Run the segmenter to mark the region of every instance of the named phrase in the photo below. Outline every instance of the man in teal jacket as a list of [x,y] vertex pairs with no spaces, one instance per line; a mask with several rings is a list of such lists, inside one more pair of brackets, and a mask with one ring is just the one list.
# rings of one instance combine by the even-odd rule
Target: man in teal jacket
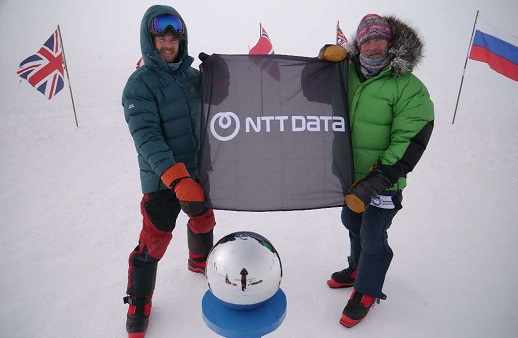
[[406,175],[412,171],[424,152],[432,132],[434,119],[434,108],[426,87],[412,72],[422,57],[423,44],[415,30],[394,17],[384,17],[374,14],[368,14],[360,21],[355,38],[346,46],[347,54],[337,46],[324,46],[319,56],[326,60],[337,61],[349,54],[348,99],[351,137],[356,181],[345,196],[345,205],[342,211],[342,222],[349,231],[350,245],[349,268],[333,273],[327,283],[330,288],[355,287],[342,313],[340,324],[350,328],[362,320],[377,299],[385,299],[382,289],[393,254],[388,242],[387,231],[401,206],[402,190],[406,185]]
[[179,13],[173,7],[156,5],[148,9],[141,22],[140,41],[144,65],[131,75],[124,89],[122,100],[125,117],[137,151],[142,192],[141,211],[144,219],[138,245],[129,257],[127,295],[124,300],[129,306],[126,326],[130,337],[142,337],[147,329],[156,277],[158,261],[162,258],[172,237],[178,215],[182,209],[190,218],[187,225],[189,254],[188,267],[191,271],[204,273],[206,258],[213,244],[213,229],[215,225],[213,210],[204,206],[205,198],[204,191],[198,183],[201,109],[201,79],[199,71],[191,67],[193,59],[188,53],[188,37],[186,25]]

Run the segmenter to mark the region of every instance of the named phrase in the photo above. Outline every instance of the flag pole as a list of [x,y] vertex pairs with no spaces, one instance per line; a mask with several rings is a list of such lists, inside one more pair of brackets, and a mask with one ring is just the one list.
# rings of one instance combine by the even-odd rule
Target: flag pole
[[474,35],[478,17],[479,13],[479,10],[477,10],[470,41],[470,43],[468,47],[468,51],[466,57],[462,76],[459,90],[457,100],[453,117],[452,121],[452,125],[454,124],[457,111],[457,109],[460,97],[462,87],[465,73],[469,56],[469,52],[472,45]]
[[70,94],[73,108],[74,115],[75,119],[76,127],[78,127],[78,121],[75,106],[72,91],[69,77],[68,68],[66,61],[66,59],[63,42],[62,43],[62,38],[59,23],[58,26],[58,31],[61,45],[63,54],[63,58],[65,67],[66,74],[69,87]]
[[336,35],[336,45],[338,45],[339,39],[337,32],[338,33],[339,24],[339,20],[338,19],[337,23],[335,35]]
[[[260,67],[261,71],[260,83],[261,95],[261,113],[262,113],[264,108],[263,97],[263,80],[262,76],[263,68],[262,66]],[[261,39],[262,35],[262,24],[260,21],[260,30],[259,39]]]

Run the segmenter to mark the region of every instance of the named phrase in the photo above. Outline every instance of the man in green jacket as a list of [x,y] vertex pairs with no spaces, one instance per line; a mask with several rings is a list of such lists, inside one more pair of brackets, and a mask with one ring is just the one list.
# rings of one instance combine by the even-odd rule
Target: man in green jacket
[[345,196],[345,205],[342,211],[342,222],[349,231],[350,244],[349,267],[333,274],[327,283],[330,288],[354,287],[349,300],[342,313],[340,324],[350,328],[362,320],[377,299],[385,299],[382,289],[393,254],[388,242],[387,231],[401,206],[403,189],[406,185],[406,175],[412,171],[424,152],[432,133],[434,120],[434,107],[426,87],[412,72],[422,57],[423,44],[416,31],[395,17],[384,17],[374,14],[368,14],[360,21],[355,38],[346,46],[347,54],[337,46],[325,46],[318,57],[336,62],[349,54],[348,99],[351,137],[356,181]]
[[144,64],[131,75],[124,89],[122,100],[125,117],[137,151],[142,192],[141,209],[143,224],[138,245],[130,255],[129,260],[127,295],[123,300],[129,304],[126,327],[130,337],[143,337],[148,325],[157,270],[158,261],[162,258],[172,237],[178,215],[182,209],[190,218],[187,225],[189,253],[188,270],[204,273],[207,256],[213,244],[213,229],[215,225],[213,210],[205,206],[205,193],[197,181],[199,174],[200,124],[201,114],[201,79],[199,71],[190,66],[194,60],[188,53],[188,37],[186,25],[179,13],[173,7],[156,5],[148,9],[141,22],[140,41]]

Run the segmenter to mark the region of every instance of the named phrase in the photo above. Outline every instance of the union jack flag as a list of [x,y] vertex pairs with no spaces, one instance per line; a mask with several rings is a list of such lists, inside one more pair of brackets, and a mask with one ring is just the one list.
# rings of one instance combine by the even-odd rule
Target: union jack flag
[[60,42],[57,28],[52,36],[46,41],[36,54],[30,56],[20,63],[17,73],[20,77],[26,80],[35,88],[43,94],[50,100],[64,87],[64,72],[62,47]]
[[343,47],[348,41],[348,40],[345,35],[341,29],[339,25],[339,22],[337,22],[337,45],[338,45]]

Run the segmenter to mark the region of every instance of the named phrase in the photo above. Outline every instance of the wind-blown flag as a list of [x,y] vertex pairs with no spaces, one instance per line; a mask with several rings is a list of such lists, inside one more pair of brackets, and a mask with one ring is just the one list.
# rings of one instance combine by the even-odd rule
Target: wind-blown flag
[[[200,182],[206,192],[208,203],[215,209],[250,211],[300,210],[343,206],[344,195],[353,182],[353,169],[347,109],[346,87],[347,69],[343,63],[326,62],[315,58],[281,55],[223,55],[213,54],[201,63],[203,98],[203,108],[201,130],[200,168]],[[280,72],[280,80],[275,80],[261,69],[266,60],[276,63]]]
[[[274,51],[273,46],[269,37],[265,29],[260,25],[261,34],[259,39],[256,45],[249,51],[249,55],[268,55],[275,54]],[[266,70],[269,75],[276,80],[280,80],[280,74],[278,66],[276,62],[272,60],[260,58],[261,59],[256,59],[257,63],[260,60],[264,61],[262,68]]]
[[496,29],[487,22],[482,22],[482,28],[476,30],[469,56],[470,59],[487,63],[495,71],[513,80],[518,81],[518,37]]
[[137,62],[136,65],[136,69],[140,68],[144,63],[142,56]]
[[337,36],[336,41],[337,45],[344,47],[348,40],[345,35],[341,29],[339,25],[339,22],[337,22]]
[[273,46],[269,37],[265,29],[264,29],[261,24],[261,34],[259,39],[256,45],[250,49],[249,54],[252,55],[263,55],[274,54],[274,51]]
[[35,88],[43,94],[50,100],[64,87],[64,78],[63,57],[62,48],[59,37],[58,28],[39,50],[36,54],[30,56],[21,62],[17,74],[21,77],[26,80]]

